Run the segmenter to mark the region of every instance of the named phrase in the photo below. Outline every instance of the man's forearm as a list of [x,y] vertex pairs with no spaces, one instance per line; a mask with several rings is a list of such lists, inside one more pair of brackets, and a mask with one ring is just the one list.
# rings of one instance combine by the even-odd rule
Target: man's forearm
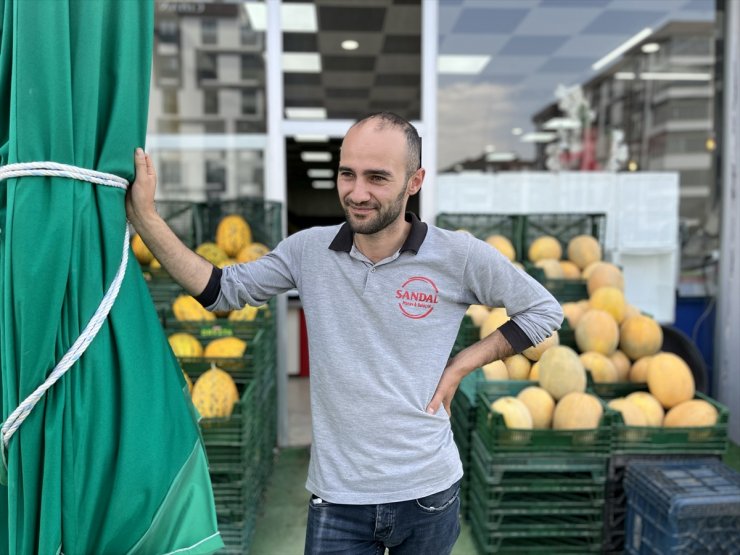
[[146,245],[170,276],[192,295],[197,296],[205,289],[213,270],[212,264],[201,257],[185,246],[158,214],[152,214],[143,219],[135,219],[132,223]]
[[459,352],[449,363],[447,367],[453,367],[456,373],[463,377],[478,368],[493,361],[505,358],[517,354],[499,329],[491,334]]

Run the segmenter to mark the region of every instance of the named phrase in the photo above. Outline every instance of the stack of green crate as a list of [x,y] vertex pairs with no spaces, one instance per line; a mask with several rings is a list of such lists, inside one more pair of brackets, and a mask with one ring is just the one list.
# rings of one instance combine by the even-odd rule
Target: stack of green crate
[[604,491],[611,437],[611,411],[606,410],[599,427],[593,430],[562,431],[558,430],[511,430],[506,427],[502,417],[489,408],[496,398],[509,395],[516,396],[522,389],[537,383],[525,381],[479,383],[475,428],[472,441],[472,467],[469,499],[472,536],[481,553],[591,553],[600,551],[602,542],[602,520],[604,504]]
[[480,338],[480,328],[474,324],[471,318],[467,315],[465,315],[462,321],[451,352],[451,356],[454,356],[464,349],[478,341]]
[[[627,507],[624,479],[627,466],[632,462],[650,460],[654,461],[685,460],[712,457],[720,461],[728,446],[728,423],[729,413],[728,408],[698,391],[695,396],[710,403],[717,409],[718,415],[717,423],[713,426],[689,428],[641,427],[627,426],[619,413],[612,418],[612,440],[605,493],[603,553],[623,553],[625,545],[625,526]],[[602,396],[607,399],[624,396],[622,392],[609,392],[603,391]]]
[[457,446],[464,472],[460,493],[461,505],[461,514],[467,517],[468,503],[468,496],[470,480],[471,450],[472,434],[475,424],[475,420],[478,384],[486,379],[481,369],[476,369],[462,380],[451,403],[451,424],[454,440]]

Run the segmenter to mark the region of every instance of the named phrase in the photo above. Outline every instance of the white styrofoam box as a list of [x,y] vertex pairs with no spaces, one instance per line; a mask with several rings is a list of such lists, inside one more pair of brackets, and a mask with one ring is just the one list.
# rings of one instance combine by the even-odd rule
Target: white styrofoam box
[[660,253],[644,254],[640,253],[620,252],[614,262],[622,268],[625,282],[625,299],[642,311],[651,315],[658,321],[662,323],[673,323],[675,319],[675,295],[677,279],[677,255],[675,251],[668,251]]
[[675,172],[632,172],[618,174],[617,185],[617,199],[619,224],[618,228],[617,247],[620,251],[629,250],[634,251],[641,250],[648,252],[658,249],[678,249],[679,183],[679,174]]

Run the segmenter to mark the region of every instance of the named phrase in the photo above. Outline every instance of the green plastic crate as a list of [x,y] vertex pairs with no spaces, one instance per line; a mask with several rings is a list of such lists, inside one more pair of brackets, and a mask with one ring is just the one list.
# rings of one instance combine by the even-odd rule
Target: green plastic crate
[[582,279],[573,279],[551,278],[547,277],[542,269],[529,262],[525,262],[524,265],[526,272],[545,287],[560,303],[575,302],[589,298],[586,281]]
[[476,343],[480,338],[480,328],[474,324],[471,318],[467,315],[465,315],[462,321],[452,349],[451,356],[454,356],[464,349]]
[[539,237],[545,235],[554,237],[560,242],[563,249],[563,257],[566,256],[569,241],[579,235],[591,235],[599,241],[603,253],[606,230],[606,214],[602,213],[542,213],[523,215],[521,224],[522,236],[523,260],[527,259],[528,250],[533,241]]
[[501,235],[509,239],[514,247],[519,260],[521,250],[522,222],[522,216],[518,215],[491,214],[481,213],[467,213],[463,214],[451,213],[439,213],[436,218],[436,226],[447,230],[464,230],[483,240],[492,235]]
[[253,241],[262,243],[272,249],[276,246],[283,237],[282,230],[282,213],[281,202],[269,201],[259,197],[241,197],[233,200],[225,200],[202,202],[197,204],[196,214],[198,219],[195,236],[198,244],[215,240],[216,230],[221,219],[228,215],[239,215],[247,221],[251,229]]
[[491,410],[490,405],[496,399],[503,396],[516,396],[522,389],[538,383],[531,381],[502,381],[498,382],[486,382],[479,386],[478,397],[476,430],[490,453],[587,453],[608,456],[611,444],[611,426],[610,415],[613,411],[608,410],[604,404],[604,413],[598,427],[591,430],[566,430],[536,429],[530,430],[508,429],[501,415]]
[[644,427],[626,426],[620,414],[616,413],[612,421],[612,454],[648,454],[723,455],[728,447],[728,423],[729,413],[728,408],[698,391],[695,398],[704,400],[712,404],[718,410],[718,419],[715,426],[686,428]]

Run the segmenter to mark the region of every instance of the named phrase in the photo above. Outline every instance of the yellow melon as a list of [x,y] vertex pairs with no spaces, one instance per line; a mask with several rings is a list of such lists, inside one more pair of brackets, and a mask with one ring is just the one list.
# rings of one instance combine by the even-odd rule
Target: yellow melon
[[641,357],[632,364],[629,375],[629,381],[633,383],[646,383],[649,364],[652,355],[649,356]]
[[551,395],[543,388],[536,386],[529,386],[521,391],[516,397],[525,404],[531,415],[534,429],[545,429],[550,428],[554,410],[555,402]]
[[618,376],[616,368],[610,359],[606,356],[598,352],[590,351],[580,354],[579,356],[585,368],[590,371],[592,378],[595,383],[616,383]]
[[227,318],[232,321],[254,321],[258,315],[259,309],[258,307],[254,307],[249,305],[245,305],[242,309],[232,311]]
[[517,354],[504,359],[504,363],[508,372],[509,379],[514,380],[527,380],[529,376],[531,365],[530,360],[521,354]]
[[619,329],[617,324],[610,314],[602,310],[594,309],[589,309],[580,319],[575,329],[575,340],[580,352],[595,351],[608,356],[616,350],[619,343]]
[[533,429],[533,424],[532,417],[526,405],[520,400],[515,397],[509,396],[505,396],[494,401],[491,405],[491,409],[495,412],[501,414],[504,420],[506,427],[510,429]]
[[179,295],[172,304],[172,308],[175,318],[179,321],[211,321],[216,319],[215,315],[207,310],[194,298],[189,295]]
[[515,249],[511,241],[506,236],[495,234],[488,236],[484,241],[497,250],[510,261],[514,261],[516,257]]
[[210,369],[202,374],[196,381],[193,387],[192,394],[193,404],[203,418],[223,418],[231,415],[235,404],[239,398],[237,387],[230,375],[221,369],[213,365]]
[[543,353],[549,349],[560,344],[559,335],[558,331],[556,330],[548,337],[539,343],[524,350],[522,353],[525,357],[532,361],[536,361],[540,359]]
[[591,394],[580,392],[570,392],[561,399],[556,404],[553,416],[553,429],[558,430],[572,430],[593,429],[597,428],[601,419],[603,412],[603,408],[598,398]]
[[608,406],[621,414],[625,425],[630,426],[637,426],[642,427],[647,426],[647,419],[645,415],[638,405],[626,398],[618,398],[612,400],[607,403]]
[[270,251],[268,247],[261,243],[250,243],[240,250],[235,257],[238,262],[243,263],[253,261],[259,259]]
[[555,237],[544,235],[536,238],[530,245],[528,251],[528,257],[531,262],[536,262],[542,259],[554,259],[559,260],[562,256],[562,247],[560,243]]
[[613,264],[606,262],[601,262],[594,268],[587,279],[587,289],[590,296],[600,287],[608,286],[615,287],[623,291],[624,289],[624,278],[621,270]]
[[649,391],[661,404],[664,408],[669,409],[685,401],[692,399],[695,393],[695,385],[693,375],[688,365],[677,355],[665,352],[653,356],[648,363],[647,383]]
[[539,361],[533,363],[530,372],[528,379],[531,381],[538,381],[539,379]]
[[566,346],[554,346],[543,353],[539,361],[539,385],[549,392],[555,400],[559,400],[569,393],[586,391],[586,371],[580,359],[573,349]]
[[718,417],[718,412],[714,406],[705,400],[699,399],[692,399],[680,403],[669,410],[665,416],[663,423],[664,427],[704,427],[713,426],[717,423]]
[[560,264],[564,280],[565,279],[569,279],[573,280],[580,279],[581,275],[581,271],[573,262],[566,260],[560,260],[559,263]]
[[635,360],[647,356],[656,354],[661,348],[663,340],[663,335],[661,325],[651,317],[644,315],[637,315],[625,319],[620,326],[620,348],[630,359]]
[[473,323],[477,327],[481,327],[483,323],[489,314],[489,310],[487,306],[475,304],[470,306],[466,311],[466,315],[470,317]]
[[542,269],[546,278],[551,279],[563,279],[564,275],[562,267],[559,260],[546,258],[542,258],[534,263],[535,267]]
[[510,319],[506,312],[505,308],[498,307],[491,310],[480,328],[480,338],[482,339],[493,333],[497,329],[507,321]]
[[664,410],[659,401],[648,392],[638,391],[629,394],[626,398],[640,409],[645,417],[646,421],[646,426],[658,427],[662,425],[664,417]]
[[145,266],[150,264],[154,258],[152,253],[144,243],[139,234],[135,234],[131,240],[131,248],[136,258],[140,265]]
[[597,239],[589,235],[578,235],[570,240],[567,247],[567,256],[569,260],[575,264],[578,268],[582,270],[586,268],[591,264],[602,260],[602,252],[601,247]]
[[193,357],[200,357],[203,353],[203,348],[199,340],[194,336],[190,334],[181,332],[171,334],[168,338],[168,341],[175,355],[175,356],[184,358]]
[[635,306],[631,304],[627,303],[625,307],[624,319],[625,319],[632,316],[636,316],[641,314],[640,310]]
[[223,338],[215,339],[208,344],[204,351],[203,356],[207,358],[238,358],[243,356],[247,348],[247,343],[241,339],[234,337],[225,337]]
[[238,261],[234,259],[230,258],[228,258],[219,263],[215,265],[221,269],[225,268],[225,267],[233,265],[238,263]]
[[230,257],[236,256],[238,252],[252,241],[252,237],[251,228],[244,218],[238,215],[232,214],[226,216],[220,220],[216,230],[216,244]]
[[526,271],[525,268],[522,263],[518,262],[519,261],[516,261],[512,262],[512,265],[521,271],[524,272]]
[[571,329],[575,329],[578,322],[587,309],[587,307],[582,304],[578,302],[567,302],[562,304],[563,313]]
[[206,242],[199,245],[196,249],[196,253],[211,263],[216,266],[223,263],[223,262],[230,257],[216,244],[212,242]]
[[599,261],[588,264],[582,271],[581,276],[583,280],[588,280],[590,276],[597,267],[598,267],[605,262],[600,261]]
[[615,350],[609,357],[617,371],[617,381],[622,382],[628,381],[631,367],[631,362],[627,356],[620,350]]
[[495,360],[481,367],[486,380],[493,380],[497,381],[502,380],[509,380],[509,376],[507,368],[505,364],[502,360]]
[[624,318],[626,304],[624,294],[621,289],[609,286],[605,286],[599,288],[592,293],[589,299],[589,306],[592,308],[602,310],[610,314],[617,323],[621,323]]

